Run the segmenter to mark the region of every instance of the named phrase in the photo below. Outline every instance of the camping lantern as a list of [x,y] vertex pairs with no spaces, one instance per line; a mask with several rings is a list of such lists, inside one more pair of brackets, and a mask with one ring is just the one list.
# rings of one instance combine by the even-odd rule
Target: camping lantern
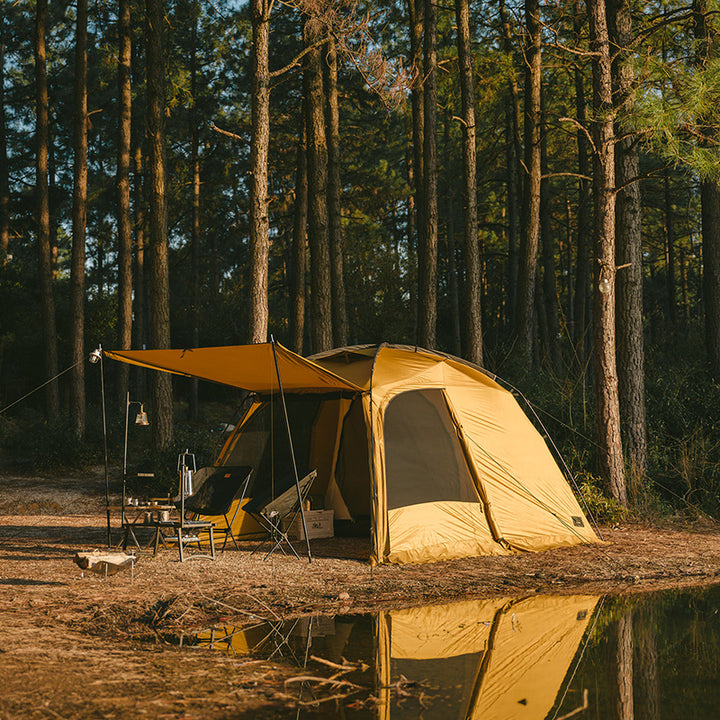
[[180,494],[183,498],[193,494],[193,473],[196,472],[196,463],[194,454],[186,450],[178,456],[178,463],[177,468],[180,475]]
[[140,404],[140,411],[136,414],[135,425],[148,426],[149,424],[147,414],[144,410],[144,404]]

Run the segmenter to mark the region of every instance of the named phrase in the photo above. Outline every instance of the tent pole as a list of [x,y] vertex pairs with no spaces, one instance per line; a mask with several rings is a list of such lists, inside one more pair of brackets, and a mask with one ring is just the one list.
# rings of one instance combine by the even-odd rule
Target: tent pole
[[102,421],[103,429],[104,465],[105,494],[106,506],[107,538],[108,549],[112,547],[111,528],[110,496],[109,483],[109,467],[108,458],[107,435],[105,393],[104,370],[103,354],[101,345],[99,345],[95,357],[99,357],[100,369],[101,393]]
[[307,529],[306,520],[303,506],[298,474],[293,445],[289,420],[285,399],[282,383],[274,336],[271,335],[271,343],[281,399],[284,415],[290,451],[297,490],[304,535],[306,542],[308,561],[312,561],[311,551]]

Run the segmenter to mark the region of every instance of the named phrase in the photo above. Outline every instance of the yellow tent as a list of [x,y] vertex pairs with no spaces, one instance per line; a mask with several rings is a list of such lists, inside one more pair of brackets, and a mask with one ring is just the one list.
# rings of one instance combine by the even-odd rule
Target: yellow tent
[[[279,396],[278,373],[285,396],[299,476],[314,468],[319,472],[311,493],[321,496],[338,521],[370,528],[372,562],[422,562],[486,554],[507,554],[519,550],[540,550],[598,540],[546,444],[511,394],[481,369],[462,360],[436,352],[405,346],[390,345],[349,347],[303,358],[276,344],[257,345],[179,350],[119,351],[105,353],[113,359],[244,388],[254,393],[253,401],[221,452],[216,465],[253,467],[253,491],[291,473],[291,458]],[[240,511],[235,531],[256,529]]]

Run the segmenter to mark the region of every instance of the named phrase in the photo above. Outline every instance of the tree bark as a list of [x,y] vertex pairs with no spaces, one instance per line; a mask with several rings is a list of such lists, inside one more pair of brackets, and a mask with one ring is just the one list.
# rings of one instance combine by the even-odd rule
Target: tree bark
[[337,57],[334,37],[329,33],[324,67],[326,83],[325,83],[327,102],[326,122],[328,153],[328,196],[329,236],[331,263],[332,302],[333,324],[333,339],[335,347],[347,346],[348,335],[344,270],[344,254],[341,215],[340,142]]
[[612,90],[611,63],[605,0],[588,0],[588,11],[590,23],[590,47],[593,54],[593,134],[595,149],[593,160],[593,182],[595,213],[594,240],[596,258],[594,312],[594,356],[597,438],[600,472],[613,498],[623,505],[627,505],[627,497],[620,427],[619,398],[616,362],[615,311],[615,209],[614,116]]
[[[143,185],[143,153],[141,136],[139,132],[133,152],[134,160],[134,191],[135,203],[134,234],[136,247],[134,273],[134,292],[133,313],[134,317],[132,347],[136,349],[144,349],[147,343],[146,274],[145,252],[146,246],[146,212]],[[145,398],[145,371],[138,367],[136,393],[139,398]]]
[[251,97],[252,135],[250,153],[250,256],[249,303],[249,326],[248,339],[250,343],[262,343],[267,341],[269,319],[268,298],[269,221],[268,210],[268,160],[270,125],[269,105],[270,97],[269,53],[269,21],[271,5],[270,0],[250,0],[253,37],[252,52]]
[[[148,297],[149,337],[152,349],[170,348],[169,281],[165,158],[165,61],[164,38],[165,9],[163,0],[146,0],[147,24],[146,56],[147,60],[148,193],[149,209],[148,263],[149,267]],[[158,373],[152,384],[153,394],[153,449],[157,454],[165,451],[171,444],[173,433],[173,404],[171,379],[167,373]]]
[[[307,263],[307,208],[308,204],[306,128],[303,121],[298,142],[295,193],[295,202],[291,275],[291,297],[290,320],[291,349],[302,355],[304,337],[306,273]],[[304,104],[300,113],[304,120],[306,114]]]
[[87,21],[88,9],[87,0],[77,0],[74,88],[74,120],[73,124],[74,138],[74,181],[72,223],[71,289],[70,298],[72,359],[74,365],[71,376],[70,415],[74,434],[79,439],[84,439],[86,416],[85,382],[84,315],[87,205],[87,140],[88,126],[87,103]]
[[[47,82],[46,43],[47,0],[36,0],[35,52],[36,108],[36,196],[38,265],[43,341],[44,370],[47,379],[56,378],[58,371],[57,338],[53,284],[53,267],[50,242],[50,216],[48,174],[49,106]],[[45,388],[45,406],[46,418],[51,421],[57,420],[60,408],[58,382],[52,381]]]
[[[620,271],[617,281],[617,307],[616,328],[618,344],[617,360],[620,404],[624,444],[628,458],[631,477],[635,483],[642,481],[647,470],[647,434],[646,430],[643,313],[642,224],[641,196],[639,183],[640,169],[638,139],[626,123],[618,124],[620,138],[615,145],[616,175],[615,185],[621,189],[617,194],[616,215],[617,265],[626,266]],[[633,40],[631,29],[631,8],[628,0],[610,0],[608,7],[608,21],[615,60],[613,66],[615,96],[621,104],[619,115],[633,102],[635,76],[628,57],[628,48]]]
[[[200,199],[201,177],[200,173],[198,93],[197,70],[197,28],[199,20],[200,5],[196,0],[192,5],[191,30],[191,91],[192,105],[190,115],[192,197],[191,242],[191,288],[192,306],[191,315],[193,347],[200,347],[200,280],[201,276],[200,259]],[[199,396],[199,380],[193,377],[190,382],[189,403],[189,418],[196,422],[200,417]]]
[[663,183],[666,253],[666,279],[668,320],[674,324],[677,320],[676,244],[673,211],[672,193],[670,185],[670,171],[666,167],[663,172]]
[[[411,93],[412,125],[412,158],[409,176],[409,181],[414,193],[411,199],[414,211],[414,222],[415,233],[410,233],[409,240],[411,267],[417,277],[419,251],[424,231],[424,184],[423,161],[424,129],[424,94],[422,48],[424,0],[407,0],[410,43],[410,54],[409,63],[412,75]],[[417,284],[415,281],[410,292],[411,308],[415,324],[415,335],[417,338],[417,323],[419,316],[419,305],[417,297]]]
[[[9,247],[10,218],[9,213],[10,194],[9,187],[9,174],[6,133],[5,82],[5,7],[4,0],[0,0],[0,270],[6,266]],[[3,337],[2,327],[0,325],[0,344]],[[0,370],[2,365],[0,356]]]
[[465,355],[470,362],[482,365],[483,359],[480,258],[478,244],[477,187],[477,166],[474,81],[470,37],[469,8],[469,0],[455,0],[455,10],[457,29],[458,56],[462,105],[463,193],[465,284],[464,291],[466,344]]
[[534,347],[534,311],[540,231],[541,159],[540,131],[541,127],[541,36],[539,0],[525,0],[526,41],[525,46],[525,68],[524,154],[525,176],[523,199],[523,216],[520,246],[517,311],[518,315],[518,348],[527,367],[531,367]]
[[541,172],[540,229],[542,249],[543,279],[543,291],[544,301],[542,309],[545,316],[546,332],[545,342],[546,346],[547,360],[555,372],[560,372],[562,365],[562,359],[560,339],[559,307],[555,260],[555,244],[553,239],[551,198],[552,194],[550,183],[547,144],[547,132],[543,97],[541,101]]
[[[580,368],[584,368],[588,345],[586,341],[590,325],[591,289],[590,244],[587,239],[591,237],[590,183],[588,179],[591,170],[588,158],[588,140],[584,130],[586,123],[585,76],[581,67],[576,63],[574,70],[574,80],[576,115],[579,126],[576,136],[578,159],[578,206],[576,236],[576,276],[574,302],[574,318],[575,322],[573,336],[577,361]],[[574,0],[574,9],[573,22],[575,41],[579,45],[582,23],[578,0]]]
[[423,231],[419,240],[418,253],[418,341],[421,346],[432,349],[436,346],[437,302],[438,203],[437,196],[437,52],[436,43],[437,21],[437,8],[434,0],[425,0],[423,24],[424,28],[423,46],[424,96],[423,187],[424,210],[423,215]]
[[[506,120],[507,228],[508,257],[506,301],[507,305],[506,322],[516,334],[518,318],[517,313],[519,250],[519,229],[521,188],[520,169],[521,146],[520,131],[520,102],[518,85],[513,73],[508,83],[508,101],[506,109]],[[500,0],[500,18],[502,27],[503,49],[509,59],[513,54],[513,38],[512,29],[504,0]]]
[[[307,117],[308,175],[308,221],[310,254],[311,284],[312,351],[319,352],[330,349],[332,345],[331,296],[331,282],[327,193],[328,156],[323,106],[322,49],[316,46],[305,55],[304,81]],[[318,16],[312,15],[306,19],[304,29],[304,41],[307,48],[317,44],[324,36]]]
[[[450,132],[453,120],[452,113],[448,112],[444,118],[443,141],[443,163],[447,176],[445,185],[443,214],[444,218],[445,242],[447,265],[446,295],[449,302],[450,314],[449,323],[452,330],[449,348],[451,353],[457,357],[461,356],[463,351],[462,342],[460,299],[455,232],[455,214],[453,200],[456,192],[452,166],[452,153],[453,147]],[[399,266],[394,274],[399,278]]]
[[[116,181],[117,191],[118,259],[118,344],[120,349],[130,349],[132,342],[132,231],[130,174],[132,115],[132,33],[130,0],[119,0],[118,36],[119,42],[118,81],[120,115]],[[118,371],[118,386],[117,390],[118,406],[122,407],[126,400],[128,388],[129,366],[121,362]]]

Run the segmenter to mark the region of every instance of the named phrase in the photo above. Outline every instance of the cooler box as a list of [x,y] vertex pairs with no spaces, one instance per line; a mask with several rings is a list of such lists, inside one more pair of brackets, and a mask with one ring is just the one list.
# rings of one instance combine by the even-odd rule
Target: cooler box
[[[334,537],[334,530],[333,526],[334,514],[334,510],[305,510],[304,512],[306,525],[309,539],[318,538]],[[302,515],[298,513],[291,525],[283,524],[283,529],[287,531],[290,538],[297,540],[304,540],[305,536],[303,532]]]

